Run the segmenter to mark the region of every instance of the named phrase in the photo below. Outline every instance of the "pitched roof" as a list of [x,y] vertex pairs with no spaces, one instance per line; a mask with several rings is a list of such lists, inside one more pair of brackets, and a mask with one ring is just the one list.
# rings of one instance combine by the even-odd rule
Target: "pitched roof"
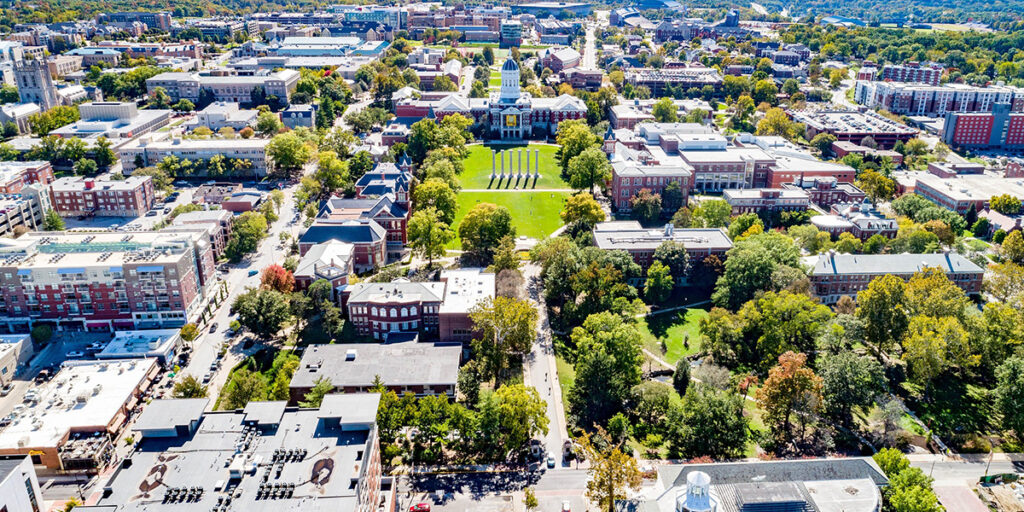
[[319,244],[333,240],[355,244],[377,242],[385,239],[387,231],[376,222],[368,219],[352,219],[341,222],[325,220],[318,221],[308,228],[301,236],[299,240],[301,244]]

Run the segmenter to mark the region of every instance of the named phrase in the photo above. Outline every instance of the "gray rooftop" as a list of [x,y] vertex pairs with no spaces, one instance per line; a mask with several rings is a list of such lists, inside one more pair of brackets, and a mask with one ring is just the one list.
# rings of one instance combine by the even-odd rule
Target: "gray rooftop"
[[612,221],[597,224],[594,229],[594,240],[597,247],[606,250],[654,250],[664,242],[670,240],[682,243],[687,250],[725,251],[732,247],[732,243],[724,231],[716,228],[706,229],[702,228],[686,229],[670,227],[651,229],[643,228],[637,221]]
[[917,254],[899,254],[862,255],[852,254],[826,254],[819,256],[811,275],[874,274],[913,274],[927,267],[938,267],[946,273],[984,273],[983,269],[963,256],[953,253]]
[[249,402],[243,410],[246,423],[253,423],[260,426],[274,426],[279,425],[286,408],[287,401],[262,401],[258,402]]
[[209,398],[196,398],[194,399],[161,399],[155,400],[148,406],[144,410],[132,426],[132,430],[140,431],[169,429],[179,427],[187,427],[191,423],[199,420],[209,403]]
[[[461,344],[400,342],[380,344],[376,343],[313,345],[308,347],[302,357],[299,367],[292,377],[290,388],[312,388],[319,377],[327,378],[336,387],[369,387],[379,375],[385,386],[434,385],[455,385],[457,377],[462,348]],[[354,351],[354,357],[348,357],[350,351]]]
[[[143,438],[129,459],[131,464],[121,464],[106,485],[105,492],[95,507],[82,507],[83,511],[102,512],[167,512],[185,510],[229,510],[251,512],[353,512],[359,509],[356,479],[365,479],[372,446],[371,430],[380,395],[342,395],[331,399],[330,406],[348,415],[339,422],[322,419],[320,409],[283,408],[279,426],[253,428],[249,414],[243,411],[205,412],[196,431],[168,438]],[[202,489],[187,500],[174,499],[172,489]],[[259,491],[268,484],[291,491],[272,498]],[[252,405],[262,415],[273,408],[267,403]],[[226,497],[230,497],[230,507],[217,507]]]
[[12,455],[10,456],[0,456],[0,483],[3,483],[21,464],[28,455]]

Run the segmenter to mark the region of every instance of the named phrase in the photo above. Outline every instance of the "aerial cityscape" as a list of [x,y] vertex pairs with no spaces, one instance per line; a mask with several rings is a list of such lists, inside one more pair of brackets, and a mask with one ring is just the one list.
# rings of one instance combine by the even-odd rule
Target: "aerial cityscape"
[[1024,1],[712,0],[399,2],[43,0],[0,7],[0,512],[1024,512]]

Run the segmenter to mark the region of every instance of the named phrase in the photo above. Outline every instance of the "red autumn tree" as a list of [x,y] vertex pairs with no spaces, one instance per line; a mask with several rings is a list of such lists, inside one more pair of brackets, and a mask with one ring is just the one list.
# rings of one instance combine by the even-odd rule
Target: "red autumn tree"
[[283,293],[289,293],[294,289],[295,281],[292,272],[277,264],[268,266],[264,269],[261,278],[261,285],[267,288],[276,290]]

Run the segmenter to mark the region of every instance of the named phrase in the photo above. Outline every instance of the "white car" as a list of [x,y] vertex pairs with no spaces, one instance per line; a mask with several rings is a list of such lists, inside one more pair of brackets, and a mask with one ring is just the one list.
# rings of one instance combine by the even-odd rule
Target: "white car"
[[84,352],[80,351],[71,351],[65,355],[69,358],[80,358],[85,356]]

